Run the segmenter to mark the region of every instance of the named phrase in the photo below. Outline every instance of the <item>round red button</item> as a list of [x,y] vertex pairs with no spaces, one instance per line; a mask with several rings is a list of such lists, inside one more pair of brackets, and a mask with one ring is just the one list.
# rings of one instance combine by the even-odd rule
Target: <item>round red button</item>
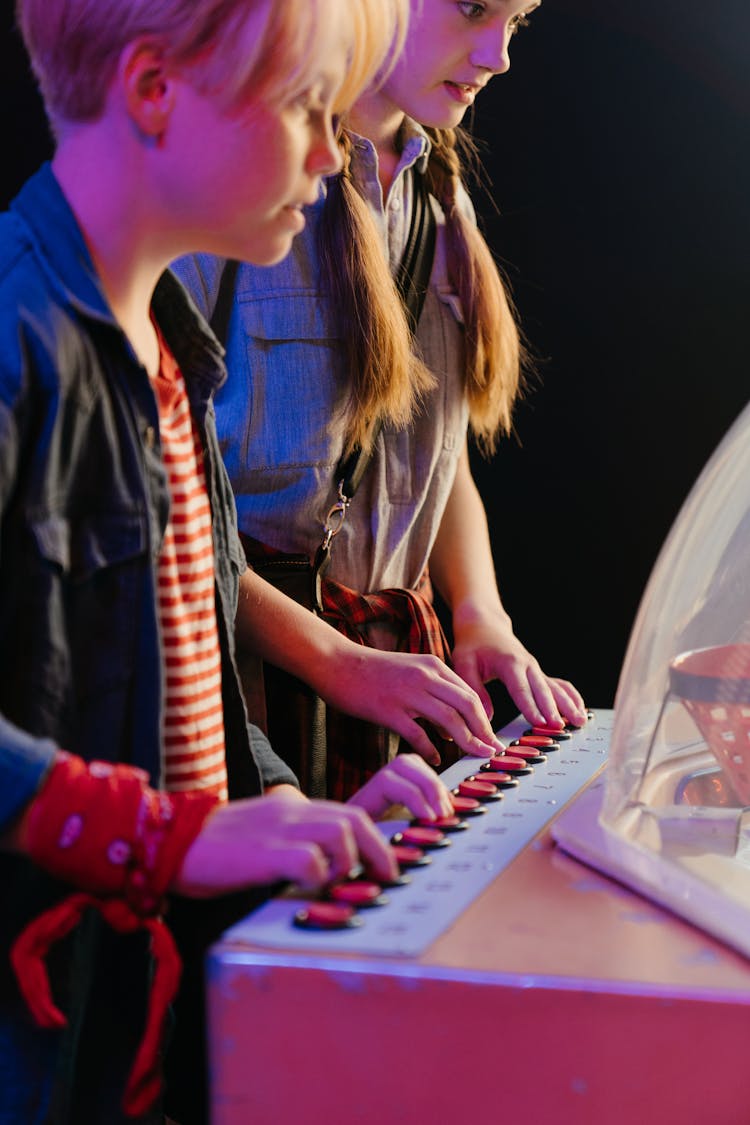
[[489,782],[478,780],[465,780],[458,785],[458,795],[460,796],[473,798],[481,801],[496,799],[499,795],[497,792],[496,787]]
[[389,900],[382,892],[382,887],[375,883],[364,881],[355,880],[353,881],[336,884],[330,887],[328,891],[329,898],[337,902],[347,903],[353,906],[385,905]]
[[496,762],[501,770],[511,773],[529,773],[533,772],[533,767],[526,761],[522,758],[509,755],[503,755],[489,760]]
[[[528,746],[522,746],[514,745],[510,751],[511,756],[535,763],[542,763],[547,760],[541,749]],[[496,759],[501,762],[504,756],[501,756]]]
[[421,827],[436,828],[444,832],[451,832],[464,830],[468,827],[463,820],[456,816],[445,816],[432,820],[425,818],[416,818],[413,823],[415,827]]
[[404,844],[422,848],[433,848],[447,846],[449,842],[442,831],[436,828],[415,826],[417,827],[408,827],[393,837],[393,842],[397,844]]
[[397,844],[392,846],[392,850],[396,861],[402,869],[426,865],[431,863],[431,859],[420,848],[411,846]]
[[294,916],[294,924],[302,928],[310,929],[331,930],[348,928],[362,924],[353,907],[342,903],[324,902],[314,902],[297,911]]
[[486,810],[479,801],[474,798],[451,794],[452,800],[455,811],[461,816],[477,816],[486,814]]

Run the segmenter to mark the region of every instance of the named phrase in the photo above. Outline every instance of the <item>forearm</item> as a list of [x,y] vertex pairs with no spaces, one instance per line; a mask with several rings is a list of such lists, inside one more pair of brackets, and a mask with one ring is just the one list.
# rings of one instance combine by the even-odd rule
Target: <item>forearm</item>
[[348,660],[356,660],[359,647],[305,608],[283,594],[249,568],[241,577],[236,624],[236,636],[238,645],[254,652],[264,660],[303,680],[325,698],[331,674]]
[[303,680],[332,707],[399,733],[419,753],[432,762],[437,752],[417,719],[425,719],[447,733],[464,752],[487,756],[495,749],[495,740],[478,696],[467,690],[467,682],[433,655],[383,652],[352,642],[322,620],[275,589],[250,570],[241,577],[236,629],[238,646],[251,649],[264,660]]
[[430,572],[432,580],[451,611],[454,629],[490,616],[507,624],[507,628],[512,631],[512,623],[503,606],[498,588],[485,509],[470,472],[467,449],[465,447],[459,463],[456,478],[440,526],[430,558]]

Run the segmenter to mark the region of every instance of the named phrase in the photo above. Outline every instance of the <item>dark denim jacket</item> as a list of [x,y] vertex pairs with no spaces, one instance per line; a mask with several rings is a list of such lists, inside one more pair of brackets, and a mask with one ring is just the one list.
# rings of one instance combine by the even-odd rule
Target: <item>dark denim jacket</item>
[[[168,515],[168,485],[160,449],[157,405],[146,374],[109,309],[78,226],[48,165],[30,179],[0,223],[0,831],[29,799],[57,745],[85,757],[133,763],[146,769],[156,785],[162,772],[161,723],[163,676],[156,599],[156,563]],[[234,501],[218,450],[212,396],[226,375],[220,351],[173,274],[163,275],[153,299],[153,312],[185,376],[193,413],[203,440],[207,484],[213,515],[218,626],[222,653],[226,736],[231,796],[257,794],[265,783],[294,780],[259,732],[248,726],[234,661],[233,628],[240,575],[246,566],[237,535]],[[57,892],[24,860],[0,857],[0,957],[19,925]],[[0,970],[0,1001],[12,991],[5,964]]]

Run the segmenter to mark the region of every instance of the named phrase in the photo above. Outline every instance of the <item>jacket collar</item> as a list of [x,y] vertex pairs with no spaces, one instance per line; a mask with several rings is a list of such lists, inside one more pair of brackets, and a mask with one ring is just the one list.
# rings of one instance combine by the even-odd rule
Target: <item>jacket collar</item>
[[[108,303],[79,225],[49,163],[45,163],[25,184],[9,207],[23,220],[39,262],[55,288],[62,292],[67,303],[84,316],[109,325],[122,335],[121,329]],[[216,389],[227,377],[222,359],[224,351],[176,277],[167,270],[156,285],[152,303],[154,314],[183,373],[207,380],[211,389]]]
[[86,316],[115,325],[115,319],[109,307],[80,228],[49,163],[45,163],[24,185],[10,206],[23,220],[40,263],[55,287],[63,292],[68,303]]

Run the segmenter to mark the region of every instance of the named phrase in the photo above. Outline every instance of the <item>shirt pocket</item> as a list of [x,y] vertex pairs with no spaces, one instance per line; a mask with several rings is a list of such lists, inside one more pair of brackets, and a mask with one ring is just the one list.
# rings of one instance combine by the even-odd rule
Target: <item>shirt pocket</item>
[[38,653],[43,655],[36,670],[49,693],[79,700],[109,691],[133,676],[138,657],[137,640],[143,616],[142,598],[145,589],[150,587],[151,560],[148,552],[148,530],[145,515],[137,512],[103,512],[77,517],[51,513],[31,520],[30,527],[35,548],[29,564],[28,601],[25,614]]
[[340,453],[343,410],[346,400],[342,340],[333,313],[330,297],[307,290],[286,290],[278,293],[238,297],[237,311],[230,329],[227,351],[228,379],[217,400],[217,421],[224,459],[233,477],[246,471],[271,472],[281,469],[335,464]]

